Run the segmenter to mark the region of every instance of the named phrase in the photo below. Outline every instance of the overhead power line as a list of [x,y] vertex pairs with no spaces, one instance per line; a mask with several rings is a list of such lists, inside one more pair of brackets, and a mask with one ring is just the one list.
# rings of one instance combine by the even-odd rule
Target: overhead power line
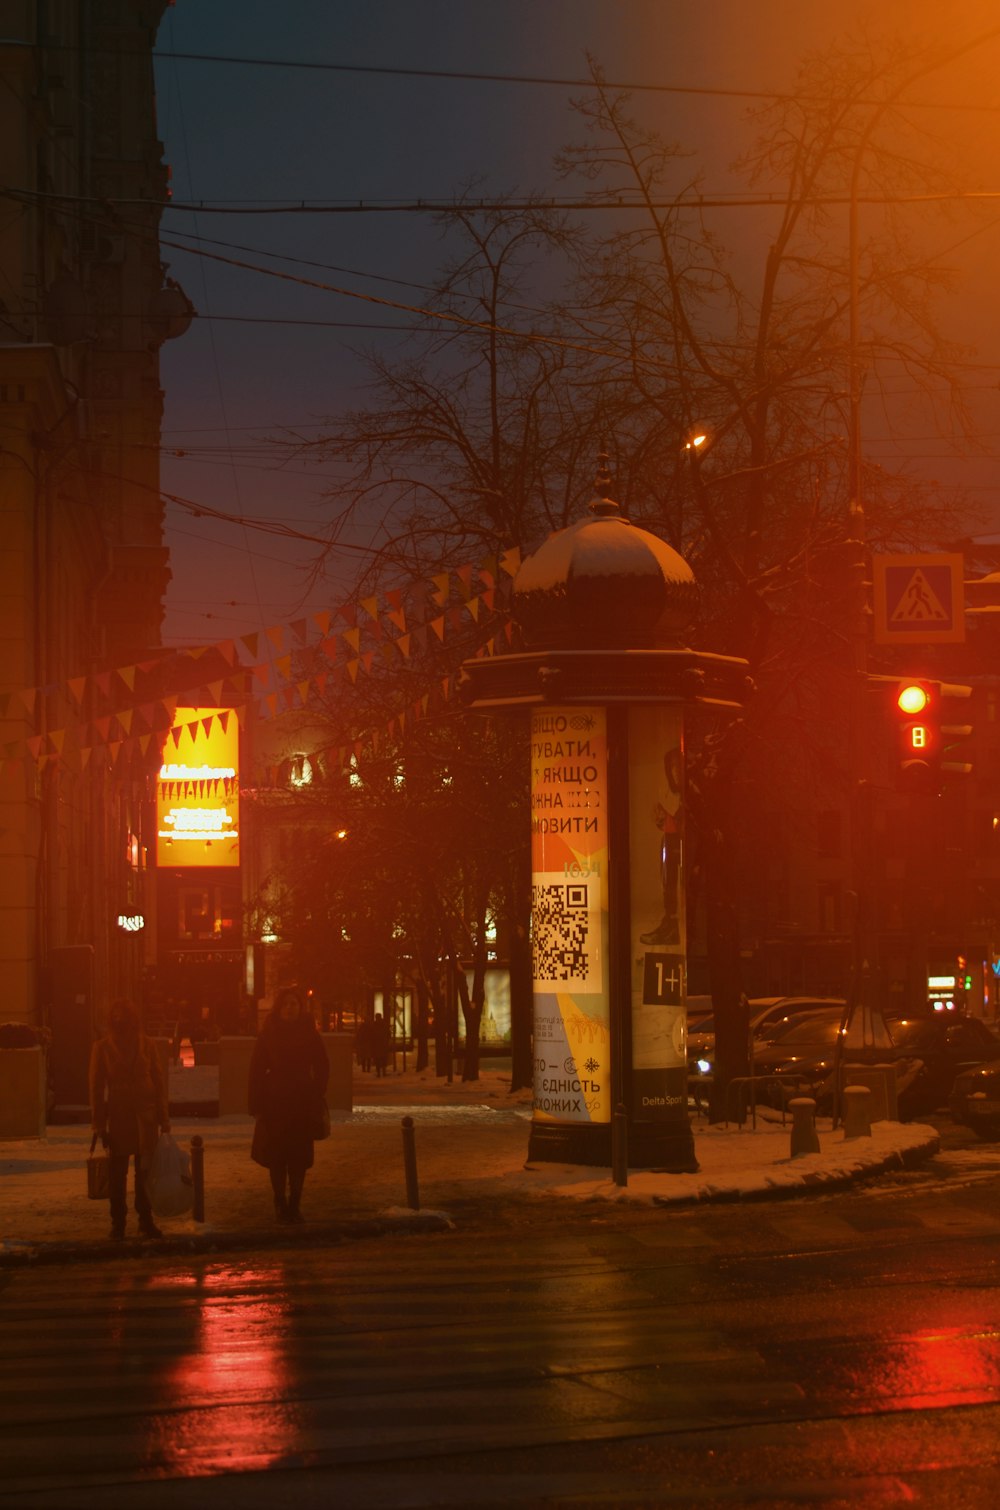
[[[212,54],[163,48],[154,50],[154,61],[196,62],[231,66],[380,77],[396,77],[461,82],[510,84],[521,86],[567,89],[593,89],[598,87],[621,92],[638,92],[696,97],[778,101],[822,102],[835,98],[829,94],[743,87],[657,83],[646,80],[597,80],[591,75],[581,77],[420,68],[382,64],[355,64],[314,59],[278,58],[228,54]],[[1000,113],[1000,104],[967,100],[908,100],[907,108]],[[133,57],[133,52],[104,46],[86,47],[88,55]],[[45,51],[79,54],[85,50],[78,45],[45,41]],[[29,39],[5,39],[5,46],[33,49],[36,44]],[[860,96],[857,105],[876,106],[884,102],[876,97]]]
[[[594,89],[598,82],[591,76],[578,77],[519,74],[339,63],[320,60],[278,59],[234,55],[206,54],[158,49],[153,57],[167,61],[207,62],[228,65],[365,75],[480,83],[494,83],[565,89]],[[750,88],[669,84],[633,80],[617,81],[601,79],[600,86],[613,91],[654,93],[695,97],[777,101],[819,101],[832,98],[825,94],[805,94],[789,91]],[[1000,113],[1000,104],[971,101],[925,101],[906,102],[908,108],[973,111]],[[882,104],[881,100],[862,97],[856,103],[867,106]]]
[[0,196],[24,202],[45,201],[88,206],[106,211],[119,208],[233,215],[298,215],[419,214],[450,215],[520,211],[585,212],[634,212],[692,210],[696,211],[757,208],[785,209],[789,204],[806,204],[815,208],[843,207],[853,204],[879,207],[927,204],[1000,201],[1000,190],[948,190],[909,194],[822,194],[795,201],[780,193],[749,195],[686,195],[656,199],[629,197],[568,199],[534,197],[485,199],[447,198],[322,200],[170,200],[117,196],[83,196],[8,187],[0,190]]

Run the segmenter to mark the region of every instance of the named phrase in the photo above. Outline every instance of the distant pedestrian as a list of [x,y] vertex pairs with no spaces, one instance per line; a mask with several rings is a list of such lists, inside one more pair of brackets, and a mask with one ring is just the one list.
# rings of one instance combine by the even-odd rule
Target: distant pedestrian
[[329,1066],[326,1049],[312,1016],[305,1009],[299,992],[285,989],[279,995],[255,1043],[250,1065],[248,1102],[250,1114],[258,1118],[250,1157],[269,1170],[277,1221],[289,1223],[302,1222],[300,1204],[306,1171],[313,1166],[316,1117],[325,1103]]
[[381,1013],[376,1013],[371,1026],[371,1051],[377,1076],[384,1076],[386,1072],[386,1067],[391,1049],[391,1036],[389,1024]]
[[355,1053],[358,1064],[362,1071],[366,1073],[370,1071],[372,1063],[372,1024],[368,1018],[364,1016],[358,1026],[355,1037]]
[[160,1134],[170,1131],[167,1089],[156,1043],[141,1031],[138,1012],[130,1000],[118,999],[111,1006],[108,1034],[93,1045],[89,1071],[92,1129],[108,1150],[111,1239],[120,1242],[125,1236],[129,1161],[135,1160],[135,1209],[140,1233],[148,1238],[163,1236],[154,1221],[145,1177]]

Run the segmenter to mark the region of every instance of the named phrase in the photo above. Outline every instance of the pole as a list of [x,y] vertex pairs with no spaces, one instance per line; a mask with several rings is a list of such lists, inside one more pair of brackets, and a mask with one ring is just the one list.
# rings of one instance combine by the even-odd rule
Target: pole
[[627,713],[624,707],[612,705],[607,709],[609,834],[608,844],[609,970],[612,1127],[611,1132],[611,1158],[616,1184],[627,1184],[627,1149],[631,1086],[631,963],[629,863],[628,756]]
[[415,1142],[415,1131],[413,1118],[407,1115],[403,1117],[401,1126],[402,1132],[404,1171],[406,1184],[407,1202],[410,1209],[416,1211],[420,1209]]
[[627,1112],[624,1104],[617,1104],[613,1115],[612,1134],[612,1172],[614,1184],[619,1187],[626,1187],[628,1183],[628,1141]]
[[202,1136],[196,1134],[191,1139],[191,1169],[194,1197],[192,1214],[195,1222],[204,1222],[205,1218],[204,1165],[204,1148]]

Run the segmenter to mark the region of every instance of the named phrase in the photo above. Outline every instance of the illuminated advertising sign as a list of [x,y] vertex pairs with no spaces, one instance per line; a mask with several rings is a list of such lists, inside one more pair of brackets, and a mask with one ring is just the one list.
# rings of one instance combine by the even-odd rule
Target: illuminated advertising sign
[[178,708],[166,741],[157,786],[157,865],[163,867],[235,867],[239,865],[239,726],[235,712],[227,708]]
[[629,708],[629,879],[632,979],[631,1022],[633,1114],[636,1121],[668,1120],[687,1107],[687,1083],[685,981],[685,891],[683,870],[682,743],[682,715],[679,707],[671,705],[640,705]]
[[610,1012],[608,957],[608,832],[606,719],[604,708],[546,707],[531,714],[532,946],[534,1025],[534,1119],[545,1122],[610,1123],[611,1111]]

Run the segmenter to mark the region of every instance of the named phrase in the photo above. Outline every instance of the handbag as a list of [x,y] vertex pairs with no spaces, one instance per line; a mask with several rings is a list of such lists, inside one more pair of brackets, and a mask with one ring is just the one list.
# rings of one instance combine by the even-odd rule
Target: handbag
[[98,1134],[94,1132],[86,1164],[87,1172],[87,1195],[89,1199],[99,1200],[109,1198],[109,1164],[107,1152],[103,1147],[99,1152],[95,1152]]
[[194,1194],[189,1155],[182,1150],[169,1133],[162,1133],[154,1150],[146,1177],[146,1186],[152,1208],[156,1215],[162,1217],[180,1216],[193,1208]]
[[310,1131],[313,1141],[321,1141],[329,1138],[331,1131],[331,1125],[330,1112],[324,1095],[320,1094],[317,1100],[310,1122]]

